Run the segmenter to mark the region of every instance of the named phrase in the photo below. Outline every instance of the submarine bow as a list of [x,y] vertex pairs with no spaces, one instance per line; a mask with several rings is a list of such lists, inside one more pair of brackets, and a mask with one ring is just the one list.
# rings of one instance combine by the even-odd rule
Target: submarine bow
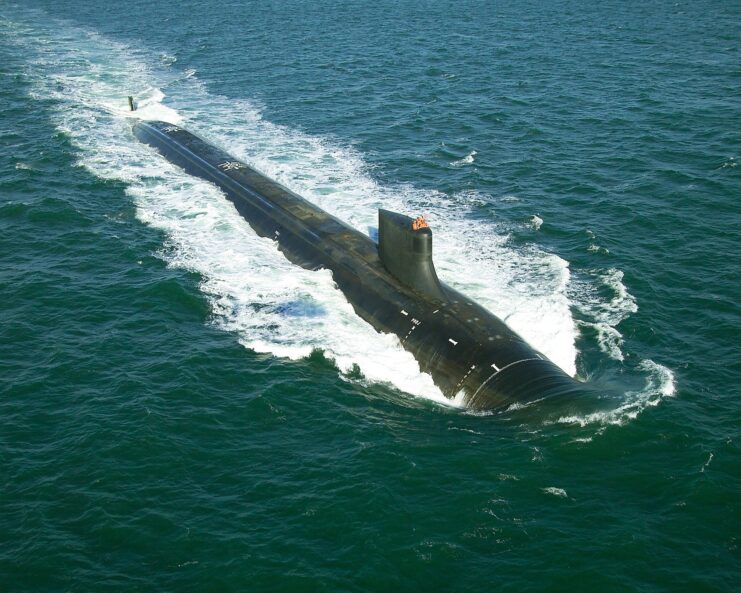
[[439,280],[432,259],[432,231],[422,218],[414,219],[388,210],[379,210],[378,243],[253,168],[178,126],[158,121],[139,121],[132,131],[139,140],[156,148],[163,156],[189,173],[216,184],[259,235],[272,238],[280,250],[291,262],[308,269],[328,268],[332,272],[334,281],[359,316],[379,331],[397,335],[403,347],[414,355],[422,371],[428,373],[446,397],[474,409],[490,410],[541,399],[564,396],[580,391],[581,385],[530,345],[496,316]]

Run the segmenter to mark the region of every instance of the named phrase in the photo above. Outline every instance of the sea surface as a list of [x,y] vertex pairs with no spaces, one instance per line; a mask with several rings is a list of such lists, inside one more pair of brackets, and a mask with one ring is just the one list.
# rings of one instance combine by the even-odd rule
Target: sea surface
[[[163,1],[0,0],[0,592],[385,592],[389,591],[734,592],[741,582],[741,358],[739,354],[741,240],[741,4],[731,1],[571,1],[399,0]],[[288,263],[272,241],[257,236],[217,188],[171,165],[130,133],[136,117],[181,124],[371,235],[379,206],[427,218],[435,234],[436,264],[440,278],[485,305],[560,366],[604,394],[598,410],[578,415],[536,405],[481,414],[450,404],[393,336],[379,334],[355,314],[326,271],[307,272]]]

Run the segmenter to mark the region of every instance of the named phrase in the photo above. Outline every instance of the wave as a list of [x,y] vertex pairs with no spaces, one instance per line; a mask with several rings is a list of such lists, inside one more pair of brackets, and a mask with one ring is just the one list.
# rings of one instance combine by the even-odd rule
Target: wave
[[460,167],[474,163],[477,153],[474,149],[473,151],[469,152],[466,156],[458,160],[451,162],[450,165],[454,167]]

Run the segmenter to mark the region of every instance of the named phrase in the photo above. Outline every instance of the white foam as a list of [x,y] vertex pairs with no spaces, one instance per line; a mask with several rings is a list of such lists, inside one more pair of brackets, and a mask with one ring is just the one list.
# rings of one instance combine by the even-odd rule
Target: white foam
[[717,169],[729,168],[733,168],[737,167],[738,163],[735,157],[734,156],[730,156],[727,160],[722,163],[722,165]]
[[562,498],[568,498],[568,494],[564,489],[555,487],[547,487],[542,489],[543,492]]
[[[136,141],[130,133],[131,117],[164,119],[178,124],[183,118],[175,108],[161,104],[166,97],[159,87],[169,83],[167,76],[160,82],[135,49],[75,29],[57,37],[51,29],[41,32],[54,42],[36,61],[29,74],[34,85],[33,96],[56,99],[55,123],[79,150],[79,163],[100,178],[126,181],[141,220],[166,232],[169,239],[161,254],[169,264],[198,272],[203,278],[201,289],[211,300],[215,324],[238,334],[240,342],[253,350],[293,358],[305,357],[318,348],[344,372],[352,371],[356,364],[367,381],[390,383],[411,394],[450,404],[394,335],[380,334],[358,317],[334,285],[329,271],[306,271],[287,262],[272,241],[257,236],[218,189],[173,167],[152,149]],[[252,108],[234,112],[231,121],[221,123],[227,129],[244,118],[259,120]],[[137,97],[138,111],[130,113],[122,88]],[[198,104],[209,100],[197,84],[190,89]],[[92,65],[106,62],[118,65],[105,72]],[[229,117],[218,97],[215,111]],[[279,132],[272,142],[281,142],[282,136]],[[265,152],[275,156],[277,146]]]
[[[253,350],[291,358],[303,357],[320,348],[345,373],[357,365],[368,381],[387,382],[409,393],[449,403],[392,335],[381,335],[357,317],[326,271],[310,272],[289,264],[270,240],[258,238],[217,189],[182,172],[131,136],[131,118],[158,119],[180,124],[209,139],[364,232],[377,226],[377,207],[384,207],[412,215],[425,214],[435,232],[436,267],[442,279],[488,308],[571,375],[575,374],[577,328],[570,311],[572,304],[593,312],[607,352],[620,359],[620,337],[613,328],[636,307],[622,283],[622,273],[613,269],[595,283],[585,282],[574,292],[568,262],[533,246],[524,249],[511,246],[506,227],[473,218],[472,213],[490,198],[472,191],[449,195],[408,185],[381,186],[370,176],[362,156],[350,147],[267,122],[254,103],[213,96],[192,70],[184,73],[171,68],[177,58],[168,54],[150,54],[60,21],[37,18],[33,26],[13,25],[13,41],[35,57],[27,72],[34,97],[55,100],[54,123],[79,150],[79,163],[101,178],[126,181],[141,220],[166,232],[169,240],[161,255],[170,264],[198,272],[203,279],[201,288],[211,302],[214,324],[237,334],[241,343]],[[613,288],[615,295],[607,301],[599,293],[600,284]],[[127,95],[135,96],[137,112],[128,112]],[[474,162],[474,150],[461,161]],[[517,196],[505,196],[502,201],[518,201]]]
[[474,150],[469,152],[466,156],[458,160],[454,161],[450,163],[453,167],[460,167],[466,165],[471,164],[475,161],[475,157],[478,153]]
[[166,52],[160,54],[160,60],[165,64],[169,66],[173,64],[177,61],[177,57],[173,54],[167,53]]
[[646,384],[644,388],[638,391],[628,392],[624,401],[617,407],[610,410],[597,412],[580,416],[575,415],[562,417],[557,420],[558,423],[578,425],[582,427],[593,424],[602,426],[609,425],[623,425],[627,422],[634,419],[646,408],[658,405],[663,398],[675,395],[676,389],[675,377],[671,370],[650,360],[644,360],[639,365],[639,369],[646,374]]
[[587,443],[592,442],[593,438],[593,437],[589,436],[591,437],[580,437],[574,438],[572,442],[579,443]]
[[147,120],[159,120],[174,124],[179,124],[182,120],[181,116],[173,109],[162,104],[162,102],[165,98],[165,94],[158,88],[151,88],[146,96],[139,96],[136,101],[136,110],[133,112],[126,112],[124,116]]
[[[581,322],[583,325],[594,328],[597,334],[598,343],[602,351],[614,359],[622,362],[625,358],[622,350],[623,338],[617,327],[626,318],[637,311],[638,307],[635,299],[628,291],[623,282],[623,271],[612,268],[607,270],[591,270],[589,281],[574,282],[571,288],[574,294],[577,306],[585,315],[588,319]],[[601,293],[607,293],[607,298]]]
[[610,253],[608,249],[600,246],[595,243],[590,243],[587,248],[587,250],[591,253],[596,253],[604,255],[609,255],[609,252]]

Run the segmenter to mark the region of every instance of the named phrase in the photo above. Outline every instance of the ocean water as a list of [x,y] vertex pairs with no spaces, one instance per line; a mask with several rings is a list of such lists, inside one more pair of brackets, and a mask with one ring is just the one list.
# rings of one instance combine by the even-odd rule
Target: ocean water
[[[739,314],[741,151],[741,6],[733,2],[430,1],[96,2],[30,0],[0,6],[0,591],[735,591],[741,581],[741,496]],[[372,233],[378,206],[427,217],[435,233],[436,265],[442,279],[484,304],[570,373],[599,387],[600,411],[581,415],[537,406],[478,415],[447,401],[393,336],[381,335],[357,317],[326,271],[308,272],[288,263],[269,240],[257,237],[216,188],[177,169],[131,135],[133,117],[179,122],[364,231]],[[129,114],[126,96],[135,96],[139,109]]]

